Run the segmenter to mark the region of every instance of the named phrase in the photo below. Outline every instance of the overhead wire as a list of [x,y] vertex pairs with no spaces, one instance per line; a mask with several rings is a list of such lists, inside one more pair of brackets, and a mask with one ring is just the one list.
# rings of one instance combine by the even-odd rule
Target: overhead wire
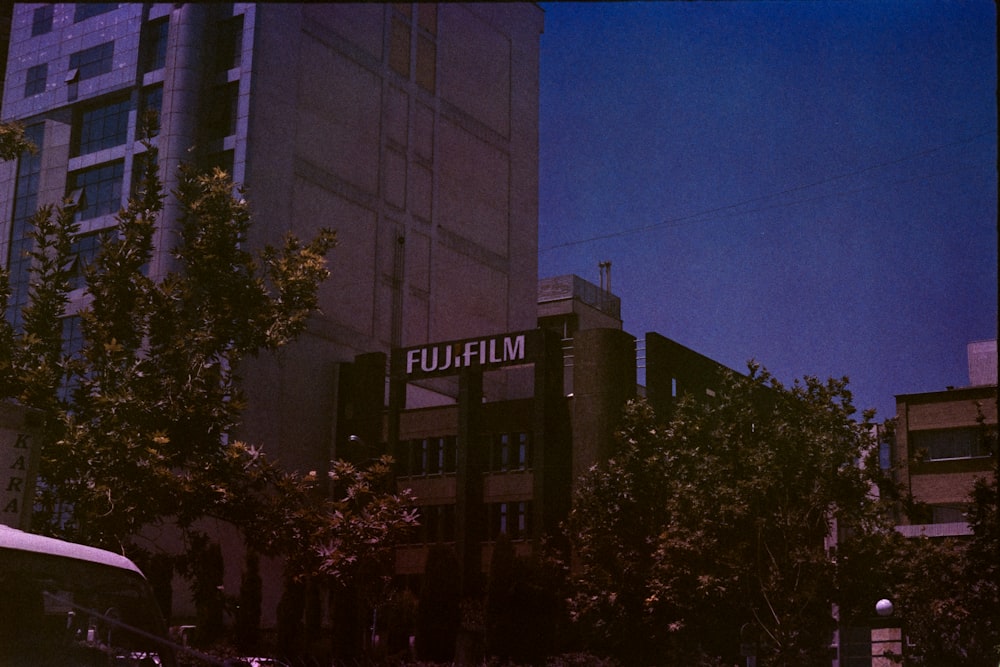
[[[562,248],[576,246],[596,241],[641,233],[667,227],[672,227],[697,221],[697,219],[746,206],[746,205],[806,190],[927,156],[952,147],[971,143],[983,137],[997,134],[994,129],[963,139],[930,148],[898,158],[871,165],[852,171],[834,175],[814,182],[795,186],[776,192],[763,195],[642,226],[596,235],[581,239],[572,240],[539,248],[539,253]],[[778,203],[771,206],[739,212],[740,214],[785,207],[845,194],[852,194],[877,187],[892,186],[925,178],[935,177],[976,167],[966,167],[961,169],[910,178],[885,184],[879,184],[850,191],[825,194],[810,198]]]

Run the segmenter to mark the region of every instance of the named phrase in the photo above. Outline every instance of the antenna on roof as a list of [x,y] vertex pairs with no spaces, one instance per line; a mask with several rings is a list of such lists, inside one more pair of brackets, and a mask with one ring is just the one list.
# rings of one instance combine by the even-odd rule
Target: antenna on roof
[[599,262],[600,278],[600,288],[607,293],[611,294],[611,261],[607,261]]

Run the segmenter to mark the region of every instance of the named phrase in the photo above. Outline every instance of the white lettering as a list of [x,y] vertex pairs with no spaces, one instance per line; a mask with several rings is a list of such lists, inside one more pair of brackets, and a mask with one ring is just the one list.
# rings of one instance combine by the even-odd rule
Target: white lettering
[[408,374],[412,373],[414,366],[417,360],[417,356],[421,354],[422,350],[418,349],[412,349],[407,352],[406,369],[406,373]]
[[504,361],[511,361],[523,359],[525,355],[525,344],[524,335],[519,335],[513,339],[513,344],[511,337],[506,337],[504,341]]

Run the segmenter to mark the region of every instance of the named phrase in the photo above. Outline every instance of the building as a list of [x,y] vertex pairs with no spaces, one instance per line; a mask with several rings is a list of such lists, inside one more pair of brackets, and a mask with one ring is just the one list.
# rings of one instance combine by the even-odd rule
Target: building
[[997,348],[995,339],[968,344],[970,386],[957,388],[951,387],[941,391],[896,395],[897,421],[892,458],[899,481],[917,503],[918,513],[915,517],[902,517],[899,529],[905,534],[915,536],[923,534],[931,537],[970,534],[964,514],[975,479],[992,475],[997,465]]
[[[21,121],[41,151],[35,158],[0,166],[0,255],[13,272],[13,313],[26,299],[25,219],[40,203],[57,202],[74,192],[83,196],[78,245],[81,265],[96,251],[97,233],[113,224],[143,147],[136,140],[137,116],[145,108],[158,109],[162,123],[156,141],[167,189],[174,185],[177,164],[184,159],[225,166],[247,189],[255,217],[251,244],[279,243],[286,230],[308,238],[321,226],[337,229],[340,244],[331,257],[333,276],[322,288],[321,311],[301,341],[277,358],[245,371],[251,406],[244,426],[247,436],[281,451],[283,460],[300,469],[322,469],[329,457],[335,364],[363,352],[535,326],[537,247],[538,55],[543,12],[533,4],[456,4],[26,3],[14,7],[1,119]],[[169,208],[159,230],[154,275],[169,269],[173,219]]]
[[[345,427],[338,435],[347,456],[367,457],[377,442],[395,456],[399,486],[413,490],[421,511],[421,532],[397,552],[396,573],[417,590],[429,549],[437,543],[453,544],[460,559],[462,583],[468,592],[481,591],[495,541],[502,532],[511,538],[519,553],[531,553],[568,513],[575,483],[594,463],[612,454],[624,404],[644,391],[654,408],[664,417],[683,393],[711,396],[725,367],[657,333],[644,335],[647,388],[637,386],[637,340],[621,326],[619,297],[577,276],[570,275],[540,280],[538,290],[538,328],[394,349],[389,360],[389,400],[384,400],[386,356],[378,352],[358,356],[353,364],[343,364],[339,394],[350,398],[339,405],[338,423]],[[429,382],[450,377],[459,390],[452,396],[439,395],[435,404],[427,401]],[[505,398],[483,391],[492,379],[495,385],[519,386],[523,393]],[[499,381],[503,375],[521,376],[515,381]],[[414,384],[426,387],[422,394],[410,390]]]
[[[9,316],[16,322],[27,298],[28,218],[40,205],[72,197],[78,205],[77,267],[84,267],[97,252],[100,232],[113,226],[143,155],[137,121],[144,110],[157,110],[161,123],[154,139],[167,191],[173,188],[181,161],[225,168],[246,188],[255,219],[249,245],[278,244],[288,230],[308,239],[321,227],[335,228],[340,243],[331,255],[332,277],[321,287],[320,310],[300,340],[273,356],[250,362],[242,370],[249,403],[239,437],[262,445],[290,469],[323,471],[350,431],[337,421],[346,398],[338,391],[359,354],[452,340],[536,327],[539,43],[544,12],[534,3],[257,4],[237,3],[23,3],[12,6],[0,120],[23,123],[39,154],[0,165],[0,259],[11,272],[13,295]],[[152,277],[168,272],[178,212],[168,205],[158,229]],[[454,395],[458,385],[447,378],[427,392],[432,397]],[[487,380],[487,392],[498,399],[518,389]],[[84,304],[85,294],[74,291],[66,330],[74,331],[73,310]],[[239,589],[239,567],[227,568],[227,587]],[[385,392],[384,367],[373,391]]]

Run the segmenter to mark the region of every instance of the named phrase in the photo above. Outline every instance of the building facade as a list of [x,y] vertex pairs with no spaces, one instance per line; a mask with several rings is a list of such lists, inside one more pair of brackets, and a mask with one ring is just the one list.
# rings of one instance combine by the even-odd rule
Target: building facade
[[[487,4],[23,3],[13,8],[1,119],[21,122],[40,149],[38,156],[0,166],[0,256],[13,273],[12,318],[26,301],[26,220],[38,205],[78,197],[81,229],[76,246],[81,267],[96,253],[99,232],[113,226],[143,151],[136,132],[141,110],[155,109],[161,124],[155,140],[168,192],[176,183],[177,165],[183,161],[223,166],[246,188],[254,217],[250,245],[279,244],[287,231],[309,238],[321,227],[335,228],[340,243],[331,255],[332,277],[321,287],[320,311],[301,340],[278,357],[259,362],[244,372],[250,403],[244,430],[247,437],[281,451],[281,459],[297,469],[321,469],[329,456],[335,363],[368,351],[534,327],[537,269],[538,54],[543,12],[533,4]],[[168,206],[158,230],[153,276],[169,271],[177,213]]]
[[968,349],[970,386],[939,391],[897,395],[896,432],[892,455],[897,480],[916,502],[917,516],[901,518],[900,532],[912,536],[925,535],[932,537],[970,534],[965,514],[975,479],[988,477],[997,469],[997,373],[997,355],[996,340],[970,343]]
[[[245,190],[254,218],[248,246],[280,245],[287,231],[308,239],[321,228],[335,229],[339,245],[330,253],[331,277],[321,286],[319,310],[300,339],[277,354],[250,361],[241,371],[248,401],[238,438],[260,445],[289,469],[323,471],[337,452],[337,437],[349,430],[336,422],[347,397],[338,393],[357,356],[438,341],[531,329],[536,326],[538,157],[538,70],[543,11],[533,3],[256,4],[238,3],[21,3],[0,14],[0,29],[10,18],[0,120],[23,123],[39,153],[0,165],[0,259],[10,271],[13,291],[9,316],[16,324],[28,294],[29,218],[39,205],[73,200],[81,228],[74,245],[77,276],[65,327],[71,344],[79,329],[72,313],[86,303],[81,270],[98,252],[100,233],[112,228],[144,158],[139,120],[147,110],[156,111],[160,122],[153,138],[166,191],[175,188],[181,162],[224,167]],[[169,200],[158,226],[151,278],[169,272],[179,213]],[[458,383],[445,377],[429,394],[455,398]],[[488,394],[497,399],[516,388],[487,380]],[[238,590],[240,566],[227,568],[227,588]],[[371,390],[380,397],[386,392],[385,366]],[[273,604],[265,612],[265,623],[273,623]]]
[[[397,550],[396,573],[417,592],[429,549],[438,544],[453,545],[460,560],[462,584],[469,593],[482,592],[494,544],[501,533],[511,538],[518,553],[527,554],[539,548],[567,515],[577,481],[594,464],[611,455],[626,402],[644,393],[661,417],[667,417],[677,399],[684,394],[710,398],[727,368],[657,333],[647,333],[644,338],[647,387],[637,385],[638,347],[636,338],[621,327],[620,299],[606,288],[572,275],[540,280],[538,292],[538,328],[395,349],[390,353],[388,402],[384,398],[386,358],[382,353],[365,354],[341,368],[338,440],[346,458],[365,459],[377,450],[387,450],[396,460],[398,485],[411,490],[418,503],[422,526],[410,543]],[[459,391],[430,405],[407,387],[451,376]],[[485,388],[493,383],[523,389],[516,397],[491,396]],[[517,380],[499,381],[501,375],[519,376]]]

